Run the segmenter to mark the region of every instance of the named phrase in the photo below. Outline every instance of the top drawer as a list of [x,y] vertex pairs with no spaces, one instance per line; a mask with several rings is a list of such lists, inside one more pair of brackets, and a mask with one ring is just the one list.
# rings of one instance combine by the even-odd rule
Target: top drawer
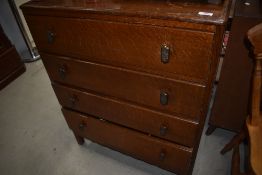
[[184,30],[172,28],[144,25],[113,22],[99,21],[87,19],[82,19],[64,18],[40,16],[27,16],[27,21],[38,48],[40,51],[45,52],[73,57],[77,57],[84,60],[123,67],[146,72],[167,76],[171,78],[190,80],[198,82],[206,82],[210,68],[212,44],[213,40],[213,33],[209,33],[197,31]]

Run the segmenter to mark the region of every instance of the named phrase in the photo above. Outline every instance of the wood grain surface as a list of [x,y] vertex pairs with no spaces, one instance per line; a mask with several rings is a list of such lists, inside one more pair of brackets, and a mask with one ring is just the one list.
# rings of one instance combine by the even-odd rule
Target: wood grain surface
[[[95,62],[118,66],[130,69],[144,71],[177,79],[188,80],[205,84],[207,81],[207,74],[209,74],[210,69],[213,38],[214,33],[188,30],[183,30],[174,28],[162,27],[154,27],[146,25],[133,25],[122,23],[82,19],[59,18],[49,17],[29,16],[27,18],[30,29],[39,50],[46,53],[70,56],[70,57]],[[165,45],[170,48],[170,54],[168,63],[161,63],[161,47]],[[48,32],[54,33],[54,41],[51,43],[48,42]]]
[[[65,117],[79,144],[83,144],[86,138],[179,174],[191,174],[205,121],[208,108],[222,44],[222,40],[230,5],[230,0],[215,4],[218,0],[210,0],[206,2],[194,2],[146,0],[132,0],[128,1],[120,0],[111,1],[107,0],[90,1],[86,0],[59,0],[55,1],[47,0],[40,0],[30,2],[22,6],[27,22],[35,40],[57,96],[62,107]],[[161,48],[164,46],[169,49],[168,63],[161,62]],[[198,12],[203,12],[209,15],[202,15]]]
[[[94,116],[131,128],[138,130],[145,133],[154,135],[189,147],[193,147],[196,141],[196,135],[198,131],[198,123],[194,122],[187,121],[178,117],[171,115],[166,114],[156,111],[121,101],[112,99],[87,92],[71,88],[54,83],[53,87],[59,101],[62,106]],[[161,132],[161,130],[166,129]]]
[[188,167],[190,162],[191,154],[192,150],[182,146],[178,145],[153,137],[133,131],[129,129],[112,124],[102,120],[95,119],[92,117],[64,109],[63,110],[64,116],[70,128],[74,131],[76,135],[81,137],[85,137],[95,142],[100,144],[114,149],[125,153],[137,158],[158,166],[169,170],[181,175],[188,173]]
[[[198,121],[199,119],[203,104],[203,98],[205,90],[205,87],[193,83],[177,81],[149,74],[141,73],[115,67],[70,59],[65,57],[59,57],[45,54],[41,54],[44,63],[51,80],[76,87],[85,89],[114,98],[132,102],[136,104],[141,105],[172,114],[180,114],[183,118]],[[165,91],[168,95],[168,102],[165,106],[160,103],[160,93]],[[61,77],[61,73],[59,71],[61,68],[65,70],[65,74]]]
[[[204,3],[200,0],[197,2],[191,2],[178,0],[174,1],[162,0],[163,1],[155,0],[131,0],[127,1],[123,0],[99,0],[95,1],[83,0],[60,0],[56,1],[50,0],[38,0],[25,4],[22,8],[24,13],[29,14],[42,14],[55,16],[77,16],[81,13],[83,17],[93,14],[117,16],[133,17],[148,18],[163,19],[185,21],[197,23],[224,25],[227,21],[231,0],[225,0],[220,4],[212,4],[212,2],[216,2],[218,0],[209,0],[210,3]],[[199,15],[199,12],[205,12],[213,14],[211,15]]]

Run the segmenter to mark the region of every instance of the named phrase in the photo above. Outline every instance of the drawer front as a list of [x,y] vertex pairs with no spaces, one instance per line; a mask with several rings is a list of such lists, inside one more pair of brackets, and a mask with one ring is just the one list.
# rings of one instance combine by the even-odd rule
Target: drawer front
[[12,47],[11,43],[10,42],[7,38],[3,32],[3,30],[2,32],[0,28],[0,54],[2,54],[7,50]]
[[21,62],[20,58],[17,53],[14,47],[12,47],[10,48],[4,52],[5,53],[0,54],[0,80],[4,79],[8,75],[14,71],[20,66],[21,66]]
[[185,118],[188,118],[193,120],[197,120],[201,112],[204,91],[204,87],[193,84],[171,80],[165,79],[164,78],[142,73],[127,70],[103,65],[88,62],[78,61],[66,58],[57,57],[49,55],[43,54],[41,55],[51,80],[85,89],[97,92],[98,93],[128,101],[159,110],[174,114],[179,114]]
[[192,79],[203,82],[207,79],[210,70],[211,54],[213,38],[213,34],[209,33],[179,29],[144,25],[139,25],[83,19],[57,18],[51,17],[26,16],[27,20],[36,43],[39,50],[44,52],[79,58],[90,61],[95,62],[130,68],[134,70],[142,70],[161,75],[165,75],[171,78]]
[[100,144],[117,150],[124,153],[132,156],[136,158],[141,159],[149,163],[174,172],[180,175],[188,173],[189,169],[190,159],[191,161],[192,150],[185,147],[174,144],[163,140],[148,136],[132,130],[100,120],[88,116],[84,116],[78,113],[63,109],[64,115],[69,126],[74,132],[82,137],[85,137],[91,140]]
[[190,147],[193,147],[196,140],[197,133],[198,129],[198,124],[196,123],[183,120],[174,116],[165,114],[127,103],[105,97],[99,96],[91,93],[85,92],[67,87],[56,84],[53,84],[53,87],[60,103],[62,106],[86,113],[90,115],[97,116],[106,120],[147,133]]

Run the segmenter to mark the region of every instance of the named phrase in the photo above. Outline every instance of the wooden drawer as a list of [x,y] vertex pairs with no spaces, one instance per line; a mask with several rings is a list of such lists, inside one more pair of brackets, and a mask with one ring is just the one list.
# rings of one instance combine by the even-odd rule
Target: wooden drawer
[[189,169],[191,160],[192,150],[185,147],[152,137],[146,135],[129,129],[87,116],[82,115],[82,114],[63,109],[63,112],[69,126],[76,134],[82,137],[85,137],[93,141],[103,145],[114,149],[150,163],[174,172],[180,175],[184,174],[188,174]]
[[62,106],[69,108],[95,116],[99,116],[99,117],[110,121],[116,123],[147,133],[187,146],[191,147],[195,144],[198,128],[198,123],[188,121],[178,118],[174,116],[165,114],[141,107],[109,98],[78,90],[56,84],[52,84],[59,101]]
[[131,71],[124,69],[93,63],[74,60],[67,58],[58,57],[45,54],[42,54],[43,61],[48,72],[51,80],[59,82],[81,88],[97,92],[97,93],[132,102],[159,110],[174,114],[179,114],[185,118],[193,120],[198,120],[201,112],[205,87],[199,85],[168,79],[162,77]]
[[6,50],[2,53],[0,55],[0,80],[4,79],[5,78],[10,74],[16,70],[16,69],[22,65],[22,62],[14,47],[10,47],[10,48]]
[[[178,79],[189,79],[198,82],[206,82],[210,70],[212,45],[213,39],[213,33],[163,27],[144,25],[140,25],[112,22],[100,21],[84,19],[62,18],[39,16],[27,16],[27,21],[38,48],[42,52],[57,54],[65,56],[76,57],[84,60],[112,65],[119,66],[135,70],[141,70]],[[170,49],[169,62],[165,64],[161,62],[161,47],[167,45]]]

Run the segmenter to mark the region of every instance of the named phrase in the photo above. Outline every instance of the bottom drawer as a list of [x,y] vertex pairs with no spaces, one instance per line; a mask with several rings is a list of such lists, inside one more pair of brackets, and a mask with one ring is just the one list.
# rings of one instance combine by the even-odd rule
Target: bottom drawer
[[191,149],[163,140],[140,133],[108,122],[91,117],[75,112],[66,109],[62,109],[66,120],[69,126],[73,131],[77,135],[81,137],[85,137],[91,140],[100,144],[114,149],[127,154],[144,161],[158,166],[162,168],[173,172],[179,174],[188,174],[191,168],[190,166],[192,151]]

